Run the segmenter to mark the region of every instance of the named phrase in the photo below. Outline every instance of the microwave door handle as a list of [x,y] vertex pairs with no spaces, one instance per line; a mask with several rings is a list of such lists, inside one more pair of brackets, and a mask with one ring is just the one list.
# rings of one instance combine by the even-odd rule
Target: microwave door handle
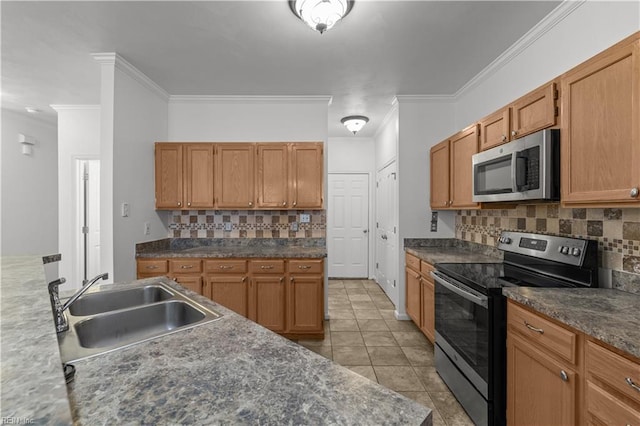
[[482,306],[486,308],[488,305],[488,297],[480,297],[472,293],[468,292],[461,288],[457,286],[451,284],[442,278],[442,276],[436,271],[432,271],[431,274],[435,281],[452,292],[477,305]]
[[519,192],[527,189],[527,170],[529,158],[525,151],[522,153],[515,153],[516,174],[515,175],[515,185]]
[[511,154],[511,175],[512,193],[517,193],[518,191],[517,178],[517,152],[515,152]]

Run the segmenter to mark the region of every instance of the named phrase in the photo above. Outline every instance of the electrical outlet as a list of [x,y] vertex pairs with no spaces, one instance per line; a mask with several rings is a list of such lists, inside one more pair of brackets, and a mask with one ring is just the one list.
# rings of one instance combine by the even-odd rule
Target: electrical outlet
[[150,224],[149,222],[145,222],[144,225],[144,235],[150,235]]
[[225,222],[224,225],[224,230],[227,231],[232,231],[232,223],[230,222]]
[[290,225],[290,230],[293,231],[298,231],[298,223],[296,222],[291,222]]
[[431,232],[437,232],[438,212],[436,211],[434,212],[432,212],[431,217],[430,228]]
[[300,214],[300,222],[303,223],[309,223],[310,221],[310,215],[308,214]]

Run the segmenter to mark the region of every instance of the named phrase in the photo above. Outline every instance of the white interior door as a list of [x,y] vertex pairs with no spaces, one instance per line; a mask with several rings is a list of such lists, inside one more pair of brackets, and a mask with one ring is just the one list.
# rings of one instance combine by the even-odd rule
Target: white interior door
[[329,201],[327,223],[329,277],[342,278],[368,278],[369,238],[369,187],[367,174],[328,174],[328,181],[329,185],[328,192]]
[[377,173],[376,183],[376,279],[378,283],[389,296],[394,300],[394,291],[397,281],[397,266],[395,261],[397,248],[397,229],[396,206],[397,202],[396,191],[396,164],[393,162]]
[[87,201],[88,212],[87,225],[88,223],[87,254],[87,280],[101,273],[100,260],[100,167],[100,160],[91,160],[87,162],[89,172]]

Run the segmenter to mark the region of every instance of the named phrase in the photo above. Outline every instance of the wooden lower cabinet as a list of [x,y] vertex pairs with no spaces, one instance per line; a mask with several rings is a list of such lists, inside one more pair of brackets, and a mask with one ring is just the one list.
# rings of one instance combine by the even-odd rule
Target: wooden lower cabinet
[[434,269],[432,265],[408,253],[405,256],[406,269],[405,267],[405,279],[406,289],[405,306],[407,314],[431,342],[435,343],[435,287],[434,282],[430,274]]
[[137,259],[138,279],[166,275],[190,290],[207,297],[233,311],[260,324],[269,329],[290,338],[320,339],[324,338],[324,259],[211,259],[186,258],[154,259]]

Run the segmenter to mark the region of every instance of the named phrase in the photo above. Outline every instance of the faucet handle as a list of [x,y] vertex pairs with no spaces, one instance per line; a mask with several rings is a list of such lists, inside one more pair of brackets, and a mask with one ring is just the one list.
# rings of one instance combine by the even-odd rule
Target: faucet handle
[[55,280],[49,283],[48,285],[50,289],[54,287],[56,287],[65,283],[66,281],[67,280],[63,277],[60,278]]

